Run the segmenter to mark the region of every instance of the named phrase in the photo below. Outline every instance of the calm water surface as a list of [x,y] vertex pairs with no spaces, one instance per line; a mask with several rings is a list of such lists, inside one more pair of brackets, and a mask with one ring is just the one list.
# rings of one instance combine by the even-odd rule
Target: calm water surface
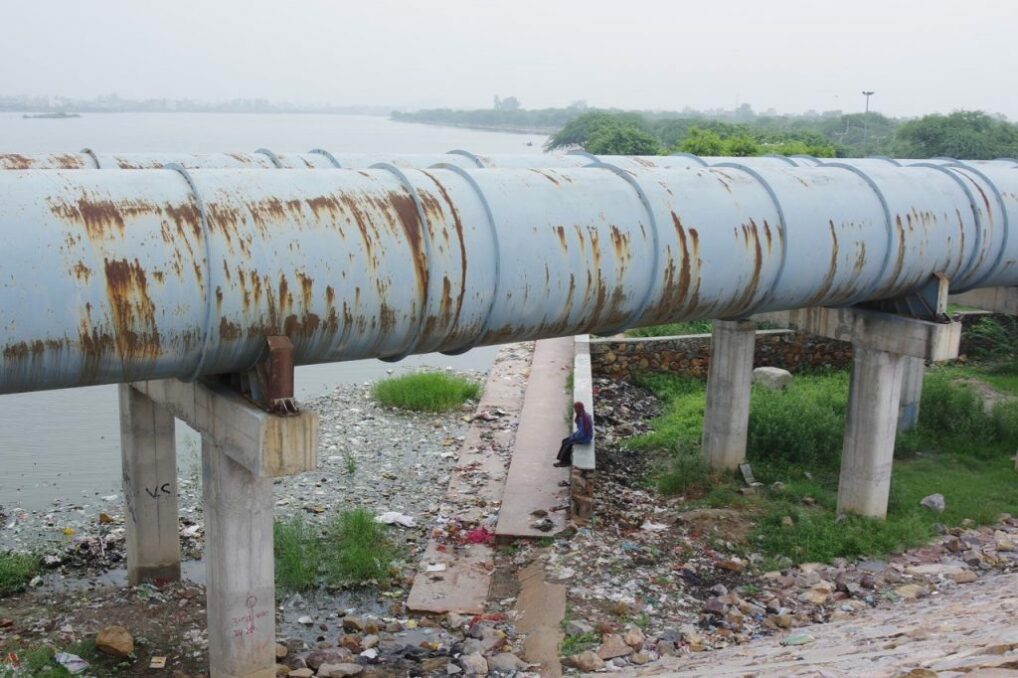
[[[105,152],[156,151],[209,152],[250,152],[263,147],[279,152],[304,152],[317,147],[339,152],[390,152],[413,153],[441,152],[459,148],[481,153],[514,153],[539,152],[545,137],[396,123],[385,118],[364,116],[278,114],[89,114],[65,120],[23,119],[20,113],[0,113],[0,151],[28,153],[78,151],[86,147]],[[90,497],[118,492],[120,480],[119,430],[116,386],[97,387],[0,396],[0,509],[19,507],[37,511],[58,502],[87,503]],[[301,367],[296,370],[297,398],[304,399],[322,394],[340,384],[358,383],[424,366],[487,370],[497,349],[488,346],[459,356],[428,355],[412,356],[395,365],[374,360]],[[198,440],[196,435],[178,423],[178,464],[184,469],[197,462]]]

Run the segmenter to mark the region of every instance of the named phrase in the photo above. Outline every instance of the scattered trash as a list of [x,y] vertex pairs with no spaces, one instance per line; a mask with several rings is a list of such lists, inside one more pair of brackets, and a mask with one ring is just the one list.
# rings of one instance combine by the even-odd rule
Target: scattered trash
[[71,674],[77,674],[89,668],[89,663],[85,661],[76,655],[72,655],[69,653],[58,653],[52,657],[54,661],[65,669]]
[[797,646],[809,644],[815,641],[815,637],[807,633],[798,633],[793,634],[781,641],[781,645],[788,646]]
[[309,616],[305,615],[298,618],[297,621],[298,623],[303,625],[308,626],[312,625],[315,621]]
[[554,528],[554,522],[549,518],[545,517],[531,523],[530,527],[538,530],[544,532],[548,532]]
[[651,531],[663,531],[668,529],[668,525],[654,522],[647,520],[641,526],[640,530]]
[[447,565],[444,563],[430,563],[426,565],[426,572],[430,573],[435,572],[442,572],[447,570]]
[[375,522],[383,524],[396,525],[403,527],[411,528],[416,526],[416,522],[414,518],[398,512],[389,511],[375,517]]
[[163,656],[152,656],[149,667],[151,669],[161,669],[166,667],[167,657]]
[[494,533],[482,527],[467,532],[466,537],[466,542],[474,544],[489,544],[494,543],[495,539]]

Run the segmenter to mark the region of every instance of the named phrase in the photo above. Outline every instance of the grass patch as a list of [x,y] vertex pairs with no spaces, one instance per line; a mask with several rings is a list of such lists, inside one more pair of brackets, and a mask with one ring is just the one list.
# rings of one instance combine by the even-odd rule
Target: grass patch
[[24,590],[29,582],[38,572],[40,564],[38,555],[12,552],[0,553],[0,597],[5,597]]
[[[836,557],[877,556],[926,543],[935,533],[937,523],[955,525],[967,518],[983,524],[993,522],[1001,512],[1018,514],[1018,485],[1011,457],[1018,446],[1018,402],[1001,402],[987,413],[980,394],[957,382],[959,368],[931,369],[926,377],[917,430],[898,438],[887,521],[876,521],[854,516],[836,516],[837,486],[850,380],[847,372],[799,375],[785,392],[752,387],[747,456],[757,479],[769,486],[779,480],[782,485],[748,496],[739,493],[740,484],[732,475],[711,473],[704,464],[700,447],[705,395],[704,382],[667,375],[647,376],[640,381],[665,401],[662,415],[652,423],[653,432],[628,440],[629,449],[660,452],[668,461],[654,476],[658,490],[666,494],[683,494],[708,506],[741,508],[759,517],[749,545],[777,563],[823,562]],[[944,494],[948,509],[940,516],[918,505],[923,497],[936,492]]]
[[701,320],[658,325],[635,328],[626,331],[624,336],[636,338],[665,337],[695,334],[710,334],[712,330],[712,320]]
[[419,373],[381,380],[374,385],[372,392],[375,399],[383,405],[415,411],[442,412],[458,408],[468,400],[477,398],[481,389],[477,383],[467,379],[438,372],[422,372]]
[[299,515],[285,522],[276,522],[274,526],[274,544],[277,586],[286,591],[306,591],[319,586],[352,586],[375,582],[384,584],[390,571],[390,564],[396,556],[396,551],[386,535],[384,526],[377,524],[370,512],[359,509],[344,512],[322,527],[309,524]]
[[568,635],[563,639],[560,649],[560,655],[565,656],[571,656],[596,647],[600,644],[600,636],[593,632],[581,633],[583,634]]
[[[12,652],[18,656],[21,665],[19,670],[0,664],[0,678],[17,678],[32,677],[61,678],[74,675],[55,662],[54,656],[57,650],[46,646],[28,647],[10,647],[0,647],[0,660],[7,656],[8,652]],[[109,675],[110,667],[96,665],[110,658],[100,656],[96,648],[94,639],[85,639],[61,650],[76,655],[93,664],[84,675]]]

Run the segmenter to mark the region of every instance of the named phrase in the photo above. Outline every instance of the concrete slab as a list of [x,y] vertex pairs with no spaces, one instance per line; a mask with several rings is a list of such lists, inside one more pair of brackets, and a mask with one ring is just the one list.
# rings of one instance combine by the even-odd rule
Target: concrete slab
[[[501,350],[487,378],[476,413],[502,413],[491,422],[484,417],[476,417],[467,432],[440,511],[444,518],[461,526],[481,526],[500,509],[506,475],[533,354],[532,344],[510,344]],[[431,537],[407,600],[408,609],[416,612],[477,614],[484,613],[494,567],[494,551],[490,544],[450,544],[439,537]],[[445,565],[445,571],[427,573],[427,565]]]
[[[495,537],[502,539],[521,537],[541,538],[561,532],[567,525],[567,511],[554,509],[568,505],[568,488],[559,485],[569,479],[569,468],[553,468],[560,440],[569,434],[571,425],[568,418],[572,395],[565,387],[574,361],[574,341],[572,337],[536,341],[531,372],[522,409]],[[551,530],[543,531],[530,527],[537,519],[532,513],[545,510],[554,524]]]
[[558,678],[562,673],[559,657],[559,646],[564,638],[561,625],[566,613],[566,586],[562,584],[551,584],[546,581],[543,566],[535,561],[519,573],[520,591],[517,606],[519,614],[516,626],[517,633],[525,634],[523,657],[526,661],[540,665],[539,672],[543,678]]

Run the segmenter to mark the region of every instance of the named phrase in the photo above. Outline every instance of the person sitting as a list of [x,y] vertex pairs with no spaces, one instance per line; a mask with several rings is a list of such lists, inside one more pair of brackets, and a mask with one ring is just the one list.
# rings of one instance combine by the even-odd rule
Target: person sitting
[[576,401],[574,405],[576,430],[569,437],[562,439],[555,467],[564,467],[571,466],[573,449],[574,444],[588,444],[592,442],[594,430],[592,416],[586,411],[583,402]]

